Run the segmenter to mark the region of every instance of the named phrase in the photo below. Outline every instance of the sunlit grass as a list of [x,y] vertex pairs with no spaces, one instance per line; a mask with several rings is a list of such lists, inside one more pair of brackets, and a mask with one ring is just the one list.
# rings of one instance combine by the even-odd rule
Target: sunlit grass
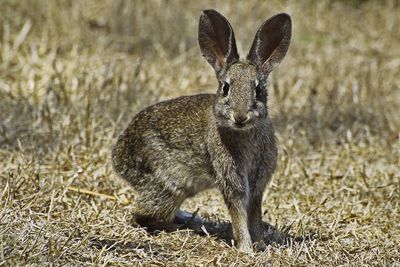
[[[210,1],[30,1],[28,6],[24,1],[0,1],[0,160],[0,265],[35,264],[105,265],[158,264],[205,265],[266,265],[393,265],[400,264],[399,252],[400,154],[399,132],[400,126],[400,10],[398,1],[267,1],[230,1],[218,4]],[[270,108],[277,131],[280,153],[279,166],[272,183],[265,194],[263,219],[295,236],[315,236],[312,240],[292,244],[285,248],[271,246],[265,252],[252,255],[240,253],[222,241],[212,237],[201,237],[185,231],[150,236],[131,222],[134,192],[113,174],[110,162],[110,149],[116,137],[137,111],[157,101],[182,95],[215,90],[217,84],[212,70],[201,56],[197,44],[197,23],[201,10],[210,7],[220,10],[233,24],[242,56],[245,56],[257,27],[269,16],[284,11],[291,14],[294,26],[293,41],[286,59],[271,78]],[[185,208],[212,219],[230,220],[221,197],[216,191],[209,191],[187,201]]]

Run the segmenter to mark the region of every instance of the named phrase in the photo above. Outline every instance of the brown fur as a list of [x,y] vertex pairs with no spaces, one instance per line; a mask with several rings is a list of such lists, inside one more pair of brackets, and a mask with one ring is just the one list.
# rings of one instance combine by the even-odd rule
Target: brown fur
[[[262,196],[276,166],[277,151],[273,129],[267,111],[267,93],[266,88],[268,75],[281,61],[289,46],[291,24],[289,16],[285,14],[277,15],[264,23],[257,34],[247,60],[240,61],[236,49],[234,33],[228,21],[220,14],[213,10],[205,10],[200,18],[199,33],[199,43],[203,54],[207,60],[215,69],[220,85],[216,94],[202,94],[182,97],[158,103],[145,109],[136,115],[125,131],[120,135],[112,153],[112,160],[115,171],[135,188],[139,195],[135,213],[140,222],[172,222],[182,213],[178,210],[184,200],[205,189],[216,187],[221,191],[231,216],[234,236],[239,249],[249,251],[254,242],[263,243],[261,212]],[[271,42],[265,45],[265,39]],[[269,36],[264,36],[265,31]]]

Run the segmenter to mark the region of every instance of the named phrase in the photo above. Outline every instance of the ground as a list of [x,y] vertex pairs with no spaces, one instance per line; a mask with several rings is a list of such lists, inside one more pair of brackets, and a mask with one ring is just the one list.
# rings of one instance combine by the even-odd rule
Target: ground
[[[23,1],[5,0],[0,2],[1,17],[0,22],[0,265],[8,266],[23,265],[149,265],[192,266],[215,265],[252,266],[279,265],[366,266],[371,265],[400,266],[400,210],[400,143],[399,139],[400,121],[400,4],[398,0],[376,1],[225,1],[218,4],[212,1],[66,1]],[[242,56],[246,55],[258,26],[271,15],[280,12],[290,13],[293,21],[293,40],[287,57],[271,78],[269,108],[272,115],[279,143],[279,166],[263,200],[264,221],[274,225],[280,232],[294,237],[285,246],[271,245],[264,252],[248,254],[237,251],[228,240],[211,235],[200,236],[187,230],[151,235],[131,221],[136,193],[113,173],[110,162],[110,150],[118,134],[138,111],[152,103],[181,95],[215,91],[217,84],[213,71],[201,55],[197,45],[197,24],[201,9],[214,8],[225,14],[232,23]],[[212,221],[227,225],[229,216],[218,191],[207,191],[184,203],[184,208]]]

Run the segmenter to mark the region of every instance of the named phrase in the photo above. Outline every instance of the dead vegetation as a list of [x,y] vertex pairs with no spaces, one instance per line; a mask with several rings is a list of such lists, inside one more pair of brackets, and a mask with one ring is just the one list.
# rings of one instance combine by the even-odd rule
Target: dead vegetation
[[[43,1],[20,1],[6,0],[0,2],[0,158],[0,265],[179,265],[250,265],[356,265],[399,265],[400,177],[399,165],[400,93],[400,5],[399,1],[231,1],[218,4],[211,1]],[[270,93],[270,108],[273,115],[280,144],[280,165],[266,194],[264,204],[264,220],[297,237],[314,236],[301,242],[291,242],[287,247],[271,246],[264,252],[251,255],[237,252],[229,243],[212,236],[199,236],[186,231],[150,235],[131,223],[131,214],[135,193],[113,174],[110,163],[110,149],[117,135],[135,113],[151,103],[180,95],[215,90],[216,82],[212,71],[198,50],[196,36],[198,17],[203,8],[216,8],[226,15],[234,26],[242,56],[248,48],[258,25],[272,14],[282,11],[292,14],[294,26],[293,42],[286,59],[272,78]],[[186,208],[214,221],[229,219],[220,195],[215,191],[208,191],[184,203]]]

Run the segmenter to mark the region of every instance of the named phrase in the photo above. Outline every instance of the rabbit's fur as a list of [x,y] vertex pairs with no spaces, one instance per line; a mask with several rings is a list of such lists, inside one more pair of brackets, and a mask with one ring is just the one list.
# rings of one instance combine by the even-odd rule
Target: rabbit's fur
[[291,20],[287,14],[279,14],[266,21],[257,32],[254,42],[246,60],[240,60],[237,52],[234,34],[229,22],[215,10],[205,10],[200,17],[198,40],[202,53],[209,63],[214,67],[219,84],[217,94],[202,94],[182,97],[158,103],[145,109],[136,115],[125,131],[120,136],[112,151],[113,166],[118,175],[129,182],[138,193],[137,204],[135,212],[138,222],[145,226],[159,221],[166,223],[176,222],[186,216],[179,208],[184,200],[205,189],[216,187],[221,191],[231,216],[234,237],[239,249],[249,251],[252,247],[252,243],[263,243],[262,214],[261,208],[263,192],[275,169],[277,160],[277,150],[273,128],[268,114],[267,103],[267,76],[278,65],[288,50],[291,36]]

